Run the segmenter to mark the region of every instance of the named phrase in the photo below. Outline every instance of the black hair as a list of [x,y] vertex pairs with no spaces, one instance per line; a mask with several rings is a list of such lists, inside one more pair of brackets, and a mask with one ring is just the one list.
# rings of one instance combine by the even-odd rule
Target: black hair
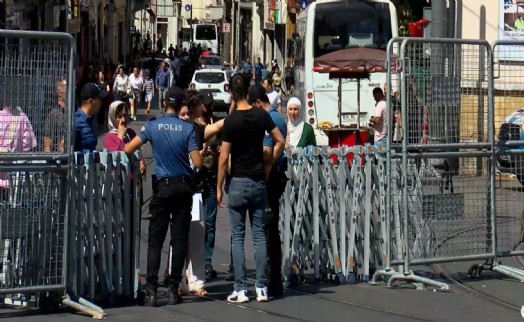
[[174,110],[175,114],[179,114],[179,113],[183,106],[186,106],[183,104],[177,104],[177,102],[173,101],[164,100],[166,103],[167,108],[170,109]]
[[375,87],[373,90],[373,95],[380,94],[382,96],[384,96],[384,92],[383,92],[382,88],[378,87]]
[[237,102],[241,100],[245,100],[247,98],[249,85],[249,80],[242,74],[236,74],[230,78],[229,87],[234,101]]
[[183,104],[183,105],[187,106],[190,113],[192,113],[192,110],[202,104],[201,97],[199,92],[195,90],[187,90]]
[[261,82],[266,81],[267,81],[269,86],[272,86],[273,85],[273,81],[272,77],[268,76]]

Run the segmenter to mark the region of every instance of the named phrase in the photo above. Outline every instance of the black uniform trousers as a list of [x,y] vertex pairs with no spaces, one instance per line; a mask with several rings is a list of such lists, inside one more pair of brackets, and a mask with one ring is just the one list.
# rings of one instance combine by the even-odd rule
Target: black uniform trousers
[[287,179],[283,170],[273,167],[270,173],[267,184],[267,189],[268,205],[272,213],[268,213],[266,219],[266,229],[267,251],[269,262],[269,284],[270,288],[276,287],[277,289],[282,287],[282,274],[281,270],[282,264],[282,247],[279,230],[279,221],[280,199],[285,190]]
[[161,260],[161,252],[167,233],[168,228],[170,228],[171,236],[172,259],[169,285],[177,288],[182,279],[182,273],[187,253],[188,245],[188,238],[191,220],[192,200],[193,192],[189,177],[175,177],[177,178],[158,179],[158,192],[154,194],[150,203],[150,212],[151,216],[149,225],[148,234],[147,269],[147,283],[152,287],[156,288],[158,281],[158,276]]

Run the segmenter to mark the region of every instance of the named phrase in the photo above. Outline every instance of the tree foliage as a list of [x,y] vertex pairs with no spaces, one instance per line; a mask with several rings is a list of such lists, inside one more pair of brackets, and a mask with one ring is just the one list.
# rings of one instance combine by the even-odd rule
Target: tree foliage
[[392,0],[392,1],[397,9],[399,28],[399,36],[405,36],[409,35],[408,31],[408,27],[409,23],[420,20],[423,16],[423,8],[431,6],[431,0]]

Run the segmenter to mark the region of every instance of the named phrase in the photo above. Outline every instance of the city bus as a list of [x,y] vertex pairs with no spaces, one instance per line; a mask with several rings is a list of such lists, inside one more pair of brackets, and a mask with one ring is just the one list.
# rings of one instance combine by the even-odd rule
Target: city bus
[[[302,102],[304,119],[315,128],[318,145],[328,145],[328,137],[320,128],[320,124],[329,123],[338,125],[339,121],[338,110],[338,95],[339,79],[329,79],[329,73],[322,74],[313,71],[314,59],[327,53],[346,48],[363,47],[380,49],[385,51],[390,38],[398,36],[398,22],[396,8],[389,0],[321,0],[312,3],[300,14],[297,20],[295,39],[295,92]],[[383,88],[386,81],[386,73],[371,73],[370,79],[360,79],[360,119],[357,120],[357,81],[353,79],[342,79],[342,124],[356,125],[357,121],[362,127],[367,125],[375,104],[372,93],[375,87]]]
[[192,27],[187,26],[183,28],[180,33],[181,44],[184,48],[189,49],[192,44],[201,44],[202,48],[205,48],[209,51],[213,53],[218,53],[218,49],[219,43],[217,26],[214,24],[207,24],[203,23],[201,24],[193,24]]

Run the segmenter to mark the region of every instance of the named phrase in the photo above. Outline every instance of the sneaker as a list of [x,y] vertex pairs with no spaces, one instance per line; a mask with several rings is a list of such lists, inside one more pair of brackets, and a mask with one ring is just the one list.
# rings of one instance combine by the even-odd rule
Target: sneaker
[[249,302],[249,298],[247,296],[247,291],[245,290],[241,290],[243,291],[234,291],[228,296],[227,301],[231,303],[247,303]]
[[257,297],[256,298],[258,302],[267,302],[269,301],[267,289],[266,287],[260,288],[256,287],[256,293]]
[[145,306],[154,307],[157,305],[157,293],[156,286],[153,285],[148,283],[145,287],[145,291],[144,304]]

